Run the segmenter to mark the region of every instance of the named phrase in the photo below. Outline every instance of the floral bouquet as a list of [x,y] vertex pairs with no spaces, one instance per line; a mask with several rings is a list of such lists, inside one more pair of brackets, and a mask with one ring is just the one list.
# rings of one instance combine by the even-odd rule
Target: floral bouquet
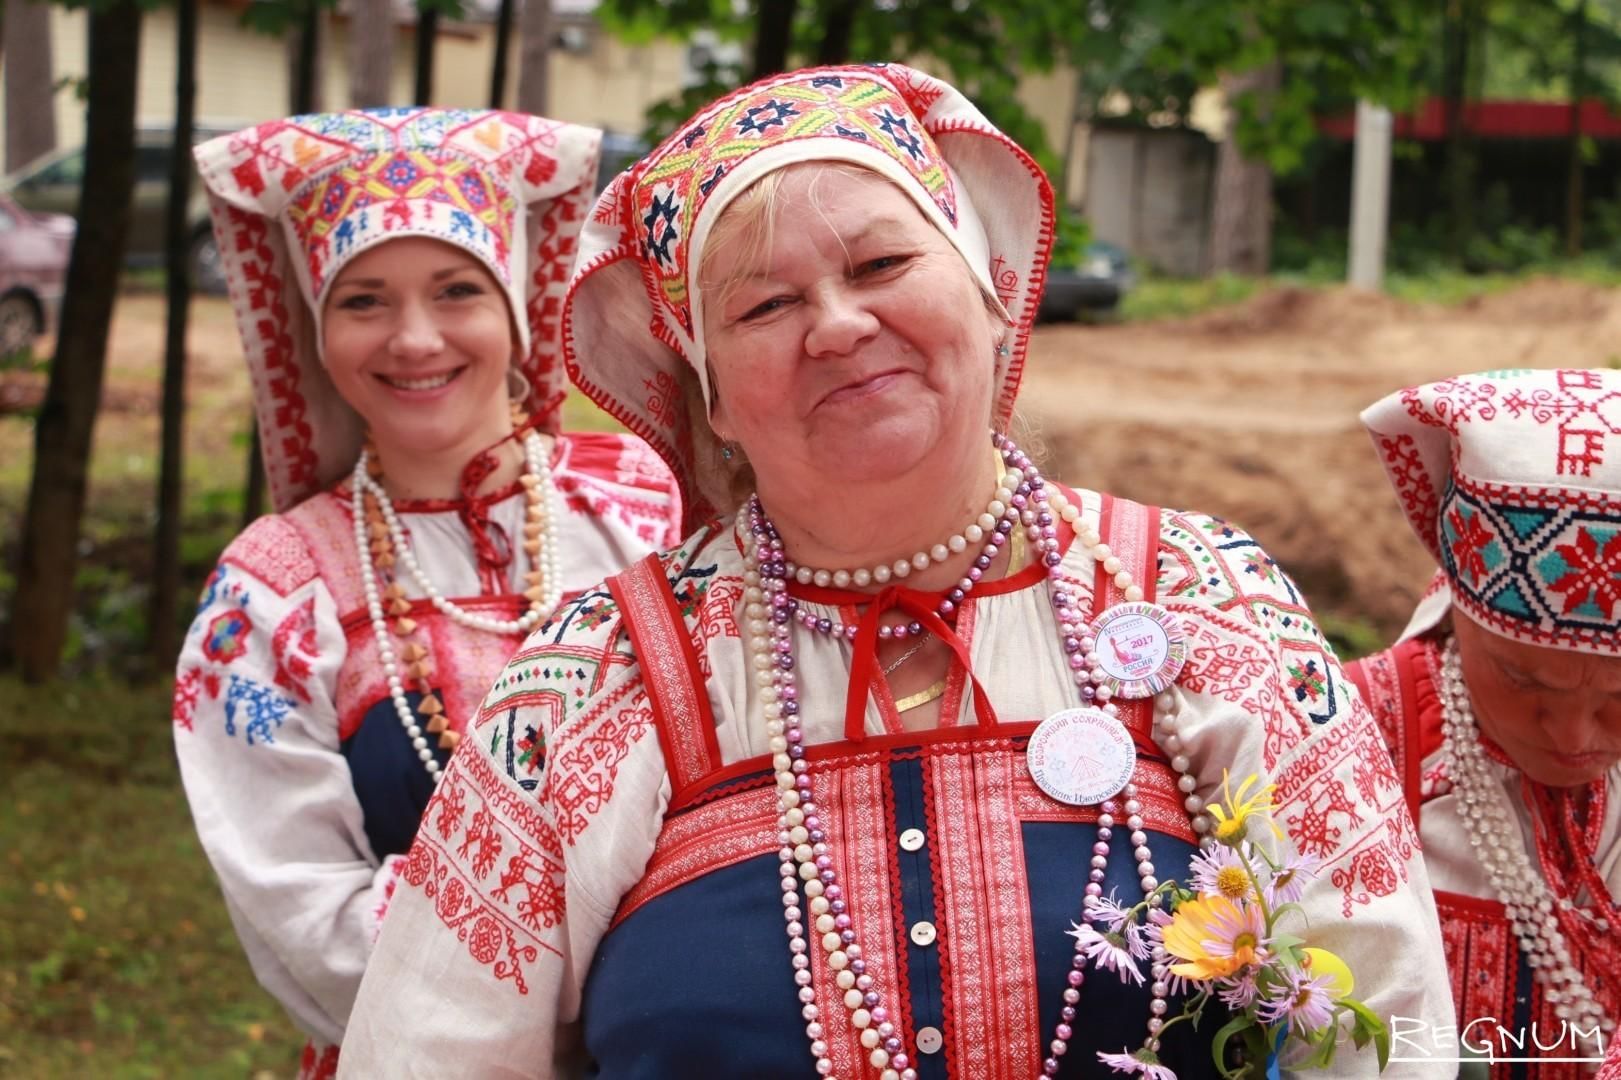
[[[1223,800],[1208,807],[1216,823],[1213,842],[1193,858],[1189,883],[1162,882],[1137,906],[1125,909],[1111,897],[1088,897],[1081,923],[1069,932],[1097,967],[1115,970],[1123,981],[1144,982],[1139,963],[1152,957],[1155,981],[1169,983],[1169,994],[1189,993],[1183,1012],[1169,1020],[1137,1050],[1098,1054],[1114,1071],[1141,1075],[1150,1080],[1177,1080],[1174,1072],[1158,1060],[1159,1039],[1178,1022],[1196,1026],[1213,998],[1226,1007],[1231,1017],[1215,1034],[1211,1049],[1218,1075],[1229,1080],[1255,1080],[1276,1075],[1277,1062],[1288,1051],[1291,1069],[1328,1068],[1345,1028],[1358,1048],[1374,1042],[1382,1071],[1389,1057],[1389,1035],[1382,1021],[1351,994],[1353,975],[1341,958],[1283,929],[1290,916],[1305,919],[1298,901],[1319,863],[1305,856],[1282,859],[1248,837],[1252,819],[1264,822],[1279,840],[1284,835],[1272,819],[1271,784],[1251,793],[1258,780],[1253,774],[1241,784],[1235,799],[1224,773]],[[1228,1054],[1236,1039],[1240,1053]]]

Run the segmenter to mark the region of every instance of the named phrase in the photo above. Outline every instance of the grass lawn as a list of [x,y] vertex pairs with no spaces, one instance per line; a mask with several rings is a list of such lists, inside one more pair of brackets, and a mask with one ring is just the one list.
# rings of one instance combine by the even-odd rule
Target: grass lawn
[[[169,703],[171,658],[149,663],[141,659],[159,434],[156,407],[161,371],[162,298],[139,292],[120,297],[102,411],[98,419],[67,664],[60,684],[38,689],[0,678],[0,1012],[0,1078],[161,1077],[286,1077],[295,1075],[303,1040],[272,998],[259,988],[238,945],[210,868],[198,844],[173,758]],[[249,414],[248,382],[228,304],[204,299],[193,306],[187,430],[184,614],[240,521]],[[11,569],[32,467],[33,427],[29,413],[0,414],[0,618],[9,599]],[[576,393],[565,404],[566,428],[610,431],[619,426]],[[43,376],[8,374],[43,386]]]
[[166,683],[140,687],[82,681],[39,690],[0,678],[0,740],[7,748],[0,828],[0,1077],[277,1077],[294,1075],[302,1040],[274,1001],[258,988],[237,943],[208,864],[196,839],[173,758]]

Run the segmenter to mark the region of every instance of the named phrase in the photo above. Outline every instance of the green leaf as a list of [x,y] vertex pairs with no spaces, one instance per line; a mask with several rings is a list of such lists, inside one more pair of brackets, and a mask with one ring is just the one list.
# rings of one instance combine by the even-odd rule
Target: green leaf
[[1352,1031],[1352,1037],[1359,1049],[1365,1046],[1371,1038],[1375,1046],[1379,1065],[1382,1072],[1388,1062],[1391,1042],[1388,1030],[1384,1022],[1364,1004],[1348,996],[1337,1003],[1352,1012],[1356,1018]]
[[1232,1080],[1239,1080],[1245,1073],[1229,1069],[1225,1063],[1227,1044],[1234,1035],[1241,1035],[1256,1025],[1254,1019],[1247,1015],[1240,1015],[1231,1019],[1216,1032],[1212,1040],[1211,1049],[1212,1058],[1222,1077]]

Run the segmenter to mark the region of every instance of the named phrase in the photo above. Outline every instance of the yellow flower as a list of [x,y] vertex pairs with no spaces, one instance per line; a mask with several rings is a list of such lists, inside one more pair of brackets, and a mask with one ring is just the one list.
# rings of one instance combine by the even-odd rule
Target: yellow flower
[[1171,966],[1172,973],[1194,980],[1207,980],[1228,976],[1265,956],[1265,925],[1258,908],[1252,905],[1236,903],[1220,895],[1211,894],[1179,904],[1163,933],[1164,948],[1174,957],[1185,962]]
[[1276,785],[1269,784],[1249,795],[1250,788],[1258,782],[1257,774],[1251,774],[1241,784],[1236,799],[1231,792],[1229,773],[1224,769],[1222,801],[1209,805],[1208,810],[1217,823],[1215,833],[1216,839],[1229,844],[1236,844],[1244,838],[1249,818],[1255,817],[1266,821],[1278,838],[1282,839],[1283,833],[1272,819],[1275,807],[1271,800]]
[[1354,988],[1354,978],[1348,965],[1337,955],[1327,950],[1309,947],[1301,950],[1304,956],[1302,966],[1307,975],[1314,977],[1328,977],[1333,981],[1329,990],[1330,995],[1335,1001],[1348,996]]

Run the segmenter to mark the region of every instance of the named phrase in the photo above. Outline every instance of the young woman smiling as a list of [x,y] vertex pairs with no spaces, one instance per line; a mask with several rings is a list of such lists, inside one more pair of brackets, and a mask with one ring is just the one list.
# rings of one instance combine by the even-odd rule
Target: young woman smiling
[[[302,1062],[305,1075],[329,1075],[395,874],[451,753],[495,677],[526,634],[591,583],[673,538],[679,517],[671,475],[636,438],[559,433],[562,378],[556,315],[593,179],[599,133],[520,114],[410,109],[303,117],[264,124],[198,148],[250,369],[275,510],[232,542],[211,579],[179,662],[174,718],[180,766],[200,836],[256,976],[312,1038]],[[585,656],[573,670],[586,688],[599,673]],[[522,739],[505,751],[521,759]]]

